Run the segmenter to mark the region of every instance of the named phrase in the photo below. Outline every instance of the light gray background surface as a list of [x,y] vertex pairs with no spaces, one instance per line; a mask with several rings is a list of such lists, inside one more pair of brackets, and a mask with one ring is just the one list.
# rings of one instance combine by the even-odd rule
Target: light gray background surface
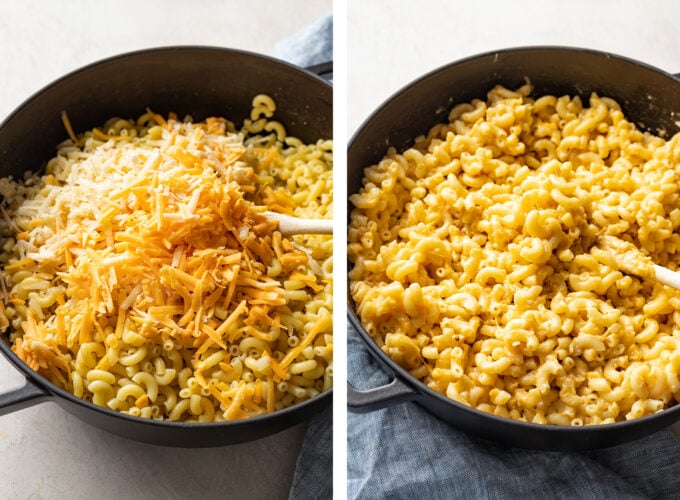
[[[297,456],[305,431],[304,423],[282,433],[248,444],[206,449],[178,449],[153,446],[122,439],[84,424],[52,403],[46,403],[0,417],[0,499],[29,499],[256,498],[268,499],[287,498]],[[120,53],[157,46],[191,44],[222,46],[275,55],[275,43],[331,11],[331,0],[262,0],[255,2],[228,0],[160,0],[100,2],[76,0],[54,2],[44,1],[0,2],[0,121],[27,97],[63,74],[100,59]],[[22,376],[0,355],[0,392],[21,384]]]
[[348,5],[348,126],[350,136],[377,106],[406,84],[427,72],[447,63],[483,52],[526,45],[563,45],[605,50],[640,60],[673,73],[680,73],[680,2],[673,0],[642,1],[638,0],[521,0],[513,1],[491,0],[375,0],[361,1],[349,0]]

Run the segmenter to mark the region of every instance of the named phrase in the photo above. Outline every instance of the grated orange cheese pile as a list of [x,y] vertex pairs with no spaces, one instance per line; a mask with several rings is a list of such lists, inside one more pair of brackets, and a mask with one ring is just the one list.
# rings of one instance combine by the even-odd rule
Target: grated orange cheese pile
[[253,102],[253,114],[239,133],[226,118],[209,118],[200,124],[148,112],[136,121],[112,119],[103,127],[76,137],[64,119],[72,139],[61,144],[43,176],[31,175],[19,183],[10,178],[0,179],[0,192],[4,198],[0,228],[2,234],[0,327],[9,333],[13,351],[32,368],[56,384],[96,404],[141,417],[188,421],[213,421],[239,419],[271,412],[311,398],[332,386],[332,238],[328,236],[297,236],[285,239],[261,213],[268,210],[312,218],[329,218],[332,213],[332,143],[327,139],[308,145],[286,135],[282,125],[269,119],[276,107],[268,96],[257,96]]

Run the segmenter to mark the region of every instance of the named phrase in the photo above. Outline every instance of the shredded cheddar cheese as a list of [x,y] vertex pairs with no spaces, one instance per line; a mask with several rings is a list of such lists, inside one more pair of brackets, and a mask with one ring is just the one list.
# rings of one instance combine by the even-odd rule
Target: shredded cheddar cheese
[[[45,176],[32,175],[19,182],[10,178],[0,179],[0,192],[4,199],[0,229],[2,235],[0,331],[8,333],[14,352],[33,369],[60,386],[98,404],[137,416],[186,421],[206,421],[244,418],[274,411],[318,395],[332,386],[332,239],[327,236],[296,236],[287,240],[276,229],[278,224],[263,217],[264,210],[279,211],[303,217],[324,218],[332,215],[332,145],[329,139],[306,146],[296,139],[264,134],[248,119],[240,132],[224,118],[209,118],[200,124],[148,112],[136,121],[116,119],[77,137],[66,115],[61,116],[70,139],[59,145],[57,156],[48,162]],[[290,364],[312,359],[315,366],[301,376],[310,382],[300,386],[291,382]],[[276,106],[269,97],[260,95],[252,114],[270,116]]]

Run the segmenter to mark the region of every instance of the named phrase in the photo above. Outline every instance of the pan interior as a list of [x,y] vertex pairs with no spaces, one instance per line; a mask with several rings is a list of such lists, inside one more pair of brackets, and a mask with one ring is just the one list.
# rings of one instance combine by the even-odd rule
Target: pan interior
[[320,79],[283,62],[255,54],[227,49],[204,47],[172,47],[137,52],[116,57],[91,65],[68,75],[40,91],[28,100],[0,126],[0,176],[21,175],[26,171],[35,171],[55,154],[56,145],[68,137],[60,118],[62,110],[66,112],[76,133],[99,126],[112,117],[137,118],[148,108],[162,116],[174,111],[181,119],[188,114],[197,122],[211,116],[223,116],[239,125],[249,116],[252,98],[261,92],[270,95],[278,103],[274,118],[284,124],[289,134],[298,137],[305,143],[332,136],[332,88]]
[[381,159],[390,145],[401,151],[410,147],[417,136],[424,134],[435,124],[445,122],[452,106],[479,98],[484,99],[488,91],[499,84],[511,89],[519,88],[528,78],[534,88],[533,95],[580,95],[585,104],[594,91],[600,96],[613,98],[619,102],[626,116],[644,130],[669,137],[679,130],[680,110],[680,84],[670,75],[638,62],[589,49],[539,48],[511,49],[477,56],[440,68],[401,90],[371,116],[361,127],[352,140],[348,153],[348,193],[357,193],[361,186],[363,168],[373,164]]

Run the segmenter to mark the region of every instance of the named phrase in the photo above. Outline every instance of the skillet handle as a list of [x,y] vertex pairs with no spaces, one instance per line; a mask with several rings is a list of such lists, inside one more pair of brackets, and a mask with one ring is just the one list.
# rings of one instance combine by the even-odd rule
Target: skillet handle
[[49,393],[39,386],[27,378],[24,386],[0,393],[0,416],[35,405],[50,397]]
[[348,381],[347,386],[347,402],[348,410],[354,413],[366,413],[417,399],[419,394],[416,390],[406,383],[395,377],[389,384],[368,390],[364,391],[357,390]]
[[325,62],[306,67],[305,69],[319,76],[327,81],[332,83],[333,77],[333,63],[334,62],[330,61]]

